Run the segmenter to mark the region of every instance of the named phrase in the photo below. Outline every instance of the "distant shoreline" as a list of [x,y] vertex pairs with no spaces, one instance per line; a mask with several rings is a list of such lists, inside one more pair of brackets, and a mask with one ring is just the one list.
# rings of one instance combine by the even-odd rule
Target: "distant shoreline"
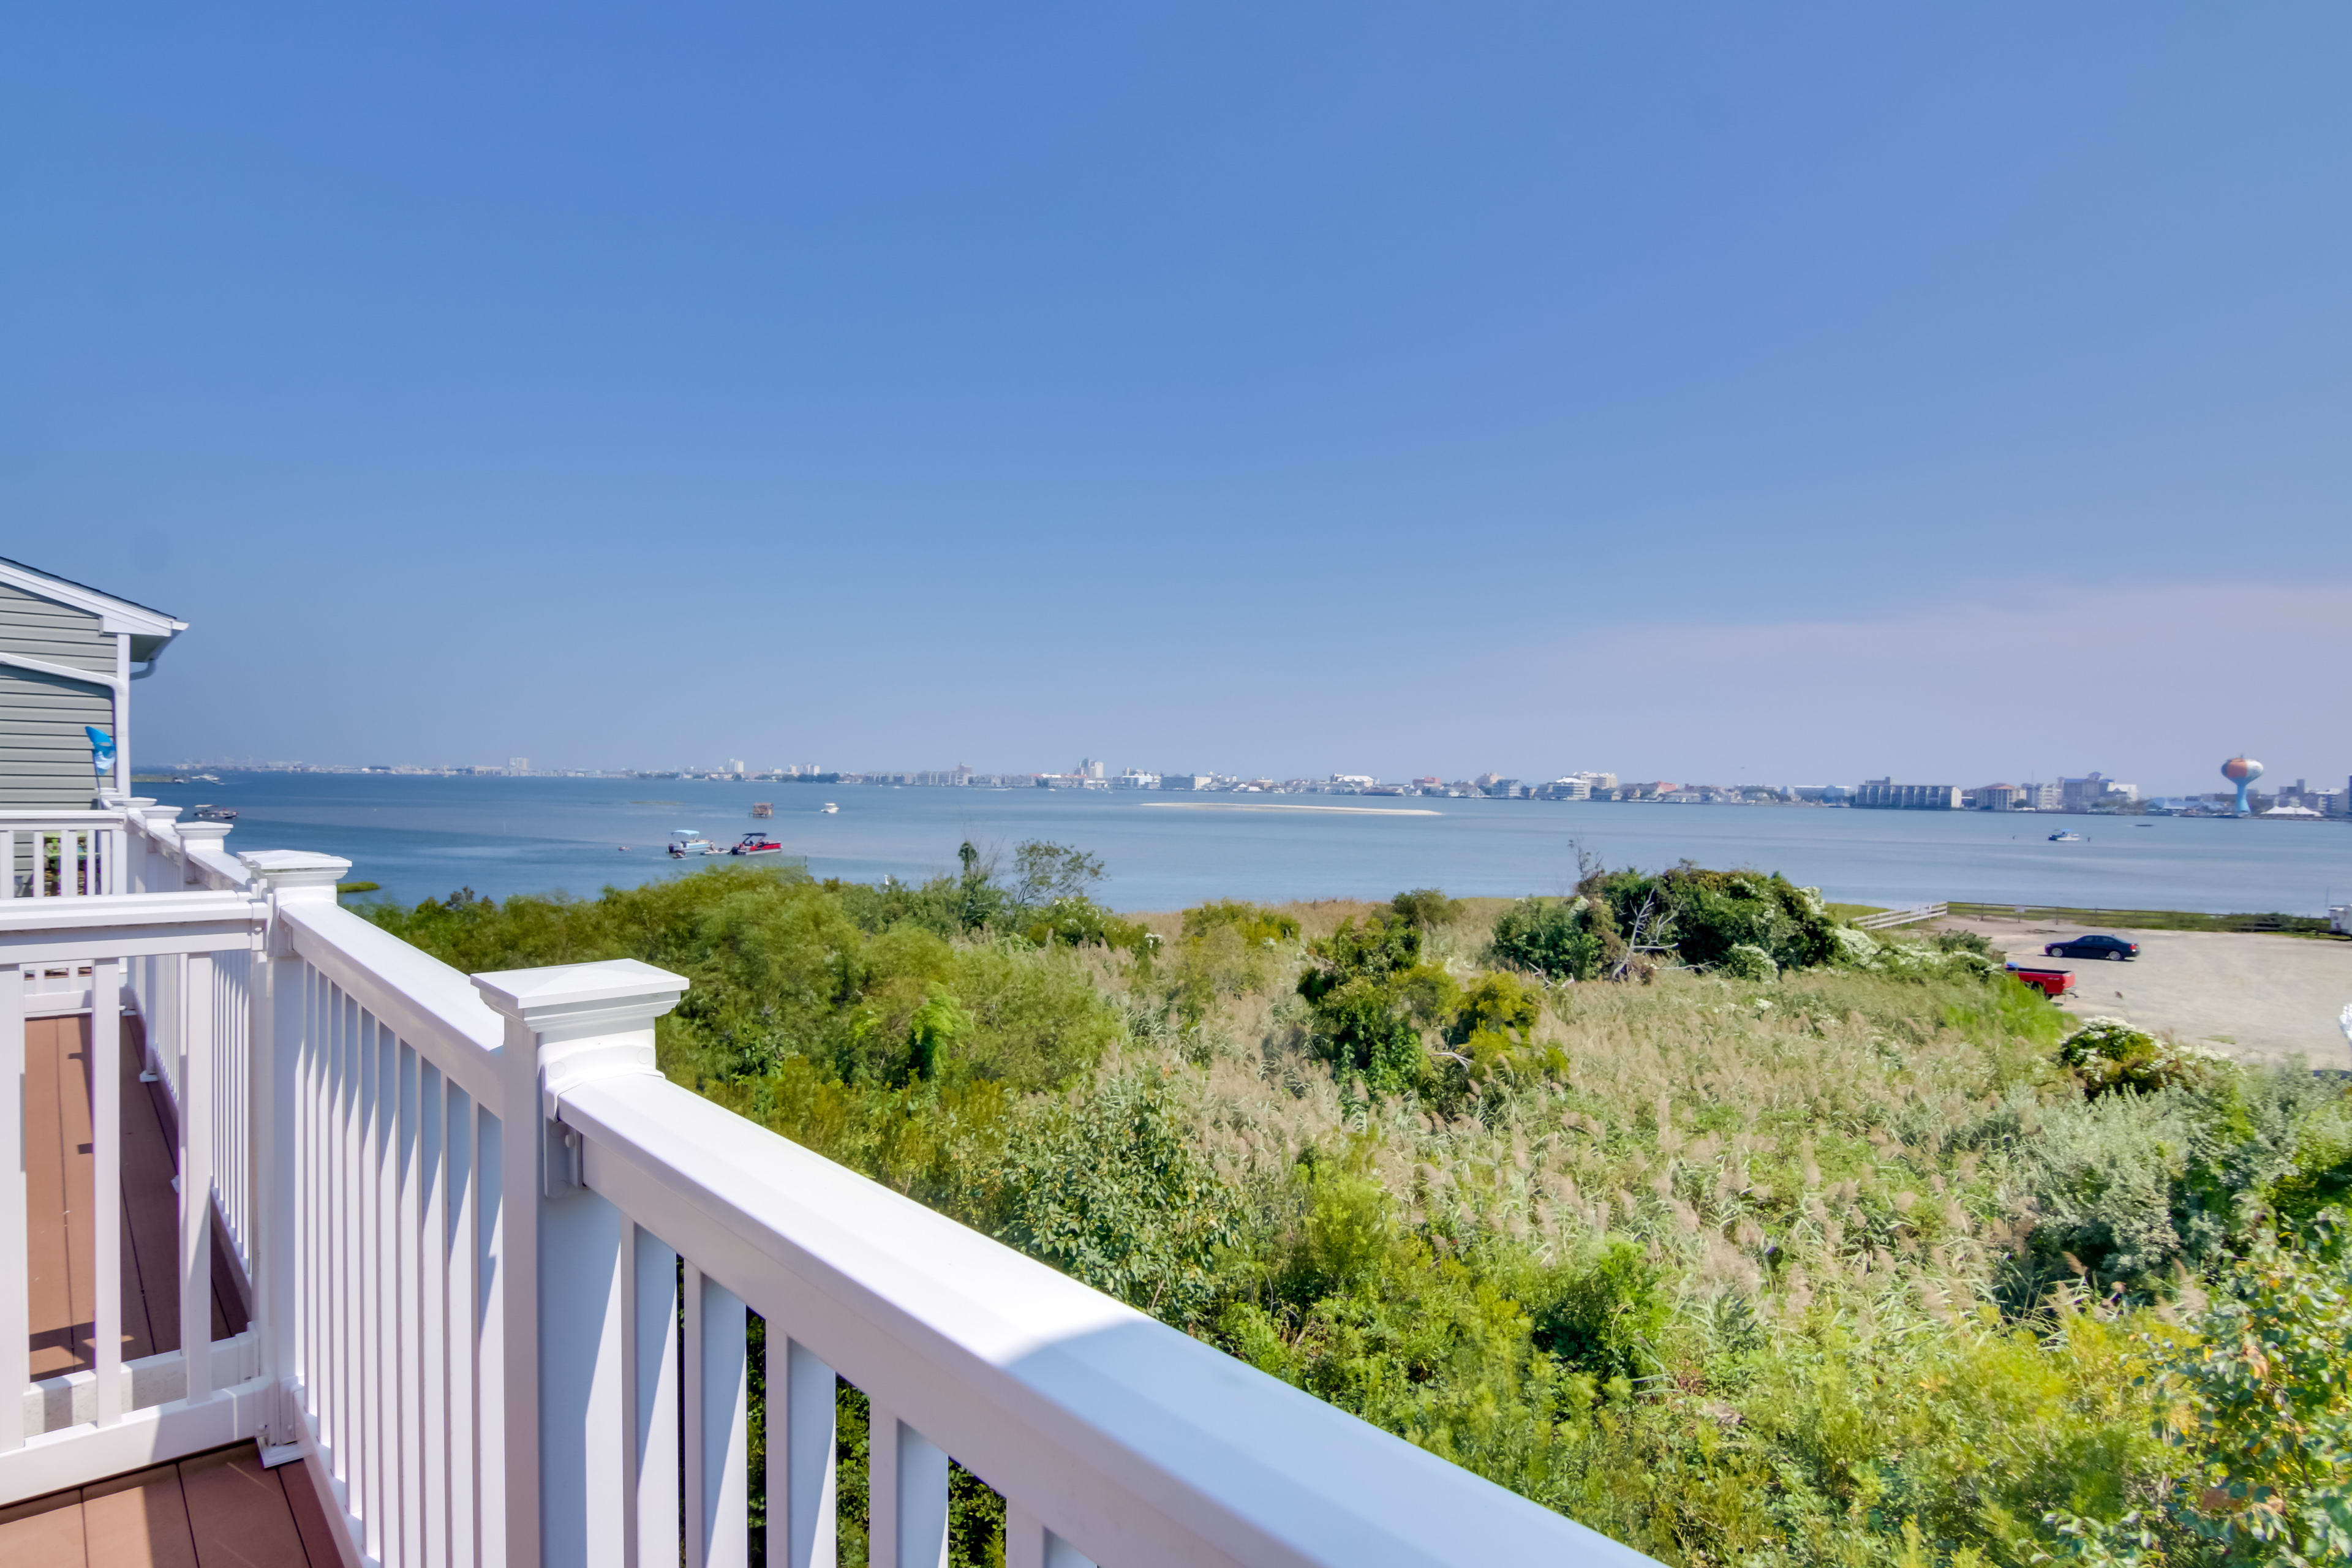
[[1287,811],[1416,816],[1438,816],[1445,814],[1433,809],[1345,806],[1284,803],[1140,802],[1145,808],[1219,811]]

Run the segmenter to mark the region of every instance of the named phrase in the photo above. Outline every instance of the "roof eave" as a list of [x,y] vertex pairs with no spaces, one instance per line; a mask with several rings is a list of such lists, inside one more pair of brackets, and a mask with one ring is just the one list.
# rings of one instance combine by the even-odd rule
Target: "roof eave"
[[188,624],[167,614],[0,556],[0,581],[21,590],[98,616],[103,632],[153,639],[156,651],[188,628]]

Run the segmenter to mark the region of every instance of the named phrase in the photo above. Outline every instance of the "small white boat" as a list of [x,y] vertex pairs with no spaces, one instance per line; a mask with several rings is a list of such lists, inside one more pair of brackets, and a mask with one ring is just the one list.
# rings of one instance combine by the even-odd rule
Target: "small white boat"
[[2062,830],[2049,835],[2047,841],[2054,843],[2072,843],[2083,841],[2082,836],[2070,830]]
[[715,856],[727,853],[696,830],[680,828],[667,850],[670,858],[680,859],[702,856]]
[[839,809],[836,803],[831,802],[824,802],[820,810],[821,815],[837,815]]

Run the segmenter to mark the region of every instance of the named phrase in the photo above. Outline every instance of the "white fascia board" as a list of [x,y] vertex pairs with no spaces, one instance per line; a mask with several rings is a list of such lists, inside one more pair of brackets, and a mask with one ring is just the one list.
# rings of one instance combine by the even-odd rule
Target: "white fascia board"
[[188,624],[164,614],[76,584],[58,579],[16,563],[0,560],[0,582],[31,594],[100,616],[103,632],[109,635],[125,634],[170,639],[188,628]]

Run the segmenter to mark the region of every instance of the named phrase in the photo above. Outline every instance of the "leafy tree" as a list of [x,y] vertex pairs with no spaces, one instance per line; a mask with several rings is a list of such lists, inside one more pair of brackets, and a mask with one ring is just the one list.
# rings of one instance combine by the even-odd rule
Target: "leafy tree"
[[1014,876],[1010,900],[1022,911],[1040,910],[1060,900],[1087,897],[1106,873],[1099,858],[1072,847],[1044,840],[1029,840],[1017,845],[1014,853]]

